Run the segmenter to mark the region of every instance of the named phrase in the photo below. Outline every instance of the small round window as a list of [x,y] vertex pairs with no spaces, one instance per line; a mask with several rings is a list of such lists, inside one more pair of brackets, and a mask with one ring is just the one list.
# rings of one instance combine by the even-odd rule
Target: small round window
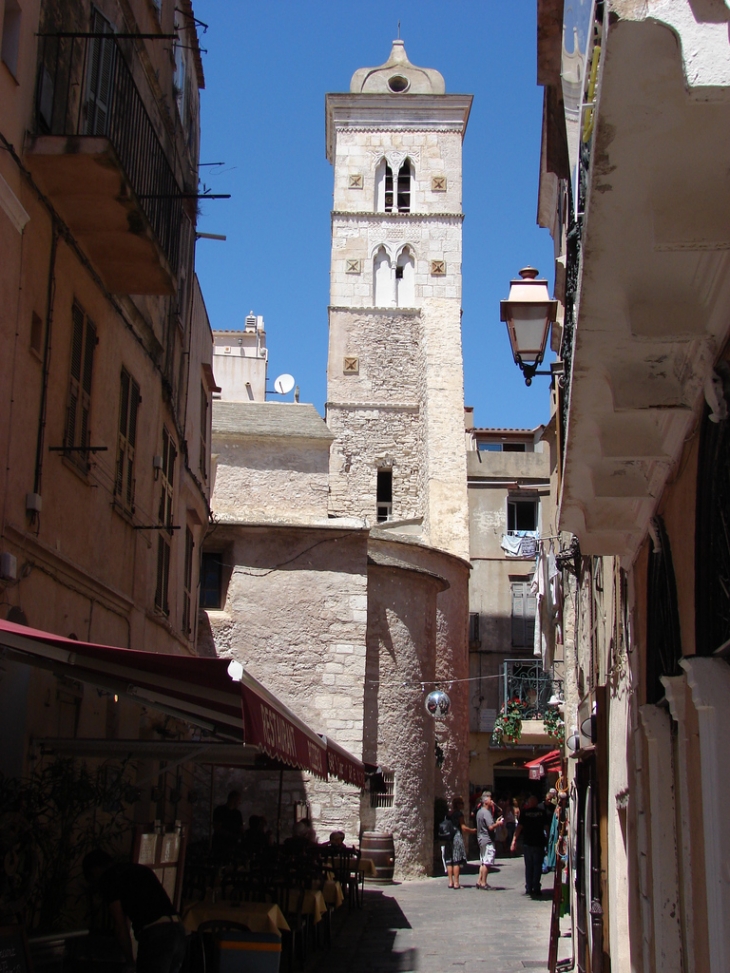
[[392,91],[398,93],[406,91],[409,87],[409,83],[408,79],[402,76],[396,75],[389,79],[388,84],[391,90]]

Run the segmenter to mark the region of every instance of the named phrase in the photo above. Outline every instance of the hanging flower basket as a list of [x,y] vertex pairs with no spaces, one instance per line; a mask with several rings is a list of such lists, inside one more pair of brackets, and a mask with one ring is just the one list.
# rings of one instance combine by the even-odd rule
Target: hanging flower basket
[[506,702],[495,722],[492,734],[492,742],[496,745],[512,744],[519,743],[522,731],[522,723],[528,708],[527,704],[516,698]]
[[565,739],[565,725],[557,707],[549,707],[546,711],[543,718],[543,722],[546,733],[560,744],[564,743]]

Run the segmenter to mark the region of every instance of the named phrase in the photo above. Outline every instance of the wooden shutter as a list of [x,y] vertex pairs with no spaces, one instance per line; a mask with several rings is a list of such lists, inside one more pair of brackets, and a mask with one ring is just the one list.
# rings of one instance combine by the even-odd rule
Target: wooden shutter
[[397,185],[397,206],[398,212],[410,212],[411,182],[411,168],[409,160],[406,159],[400,169],[398,174]]
[[72,343],[69,382],[69,389],[64,440],[64,444],[69,450],[70,458],[85,469],[89,455],[79,447],[89,446],[91,397],[93,365],[93,358],[97,337],[96,327],[86,316],[78,304],[72,306]]
[[160,535],[158,539],[157,576],[156,583],[155,606],[165,614],[169,613],[168,596],[169,568],[170,562],[170,546],[166,539]]
[[81,382],[83,347],[84,317],[83,313],[79,306],[74,304],[72,310],[72,342],[69,393],[66,422],[65,445],[71,447],[76,445],[76,435],[79,405],[81,394]]
[[131,384],[129,411],[129,419],[127,437],[128,444],[127,455],[127,479],[126,490],[127,506],[133,508],[136,482],[134,475],[134,462],[136,442],[136,436],[138,409],[141,398],[138,384],[132,379]]
[[133,509],[135,488],[134,465],[138,408],[140,400],[140,388],[126,370],[122,369],[120,384],[120,409],[117,465],[115,487],[115,494],[121,498],[124,505],[129,509]]
[[119,430],[119,436],[117,466],[115,484],[115,495],[123,495],[126,460],[126,449],[127,425],[129,405],[130,377],[126,370],[122,369],[120,385]]
[[512,645],[524,647],[532,645],[534,640],[534,631],[537,600],[535,594],[530,593],[530,582],[516,582],[511,585],[512,591]]

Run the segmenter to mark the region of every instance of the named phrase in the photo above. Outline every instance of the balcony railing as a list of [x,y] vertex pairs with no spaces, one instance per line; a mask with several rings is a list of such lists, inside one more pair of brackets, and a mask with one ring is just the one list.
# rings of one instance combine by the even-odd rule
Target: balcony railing
[[182,193],[136,84],[119,40],[109,33],[87,33],[42,36],[36,106],[37,130],[39,134],[69,137],[104,137],[109,140],[140,206],[150,225],[173,273],[177,274],[179,262],[179,246],[183,201]]
[[502,669],[502,703],[517,699],[525,706],[524,719],[538,719],[543,717],[547,709],[547,703],[555,693],[562,697],[563,680],[555,677],[552,673],[545,671],[539,661],[525,660],[505,660]]

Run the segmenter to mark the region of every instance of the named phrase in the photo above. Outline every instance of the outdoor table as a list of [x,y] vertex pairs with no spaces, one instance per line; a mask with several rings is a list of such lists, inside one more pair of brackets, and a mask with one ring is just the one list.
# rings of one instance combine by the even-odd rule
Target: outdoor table
[[[322,890],[307,889],[304,894],[304,898],[302,908],[302,914],[312,916],[312,920],[316,924],[320,922],[323,916],[327,914],[327,906]],[[296,911],[298,904],[299,889],[292,889],[289,894],[288,911]]]
[[[274,903],[247,902],[235,903],[221,901],[217,902],[196,902],[184,909],[182,919],[187,933],[195,932],[201,923],[208,920],[225,920],[245,924],[254,933],[271,933],[281,936],[281,931],[289,931],[289,926],[278,905]],[[323,910],[327,910],[322,899]]]
[[358,867],[359,873],[367,878],[372,877],[372,878],[377,877],[377,872],[375,863],[372,859],[366,858],[360,858]]
[[326,879],[321,885],[321,891],[326,904],[331,905],[337,908],[343,904],[344,900],[344,895],[342,890],[342,886],[340,882],[332,879]]

